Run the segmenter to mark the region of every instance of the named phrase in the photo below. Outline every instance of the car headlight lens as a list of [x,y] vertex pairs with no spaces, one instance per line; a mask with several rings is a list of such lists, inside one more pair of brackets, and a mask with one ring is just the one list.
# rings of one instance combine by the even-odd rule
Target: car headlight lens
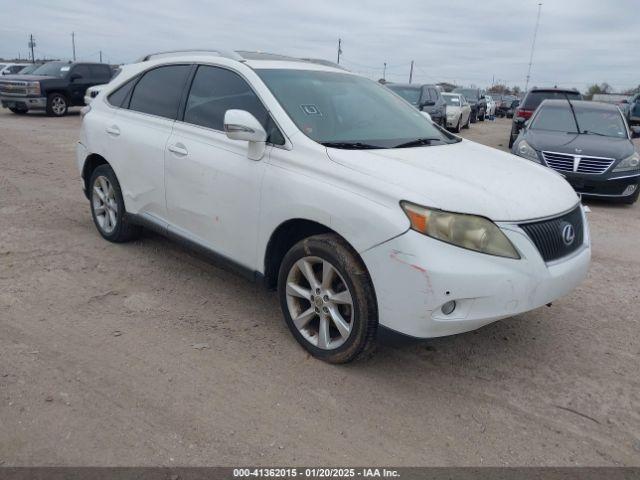
[[633,152],[635,153],[628,157],[623,160],[614,168],[613,172],[619,172],[635,170],[640,168],[640,154],[637,152]]
[[466,214],[461,214],[431,209],[404,201],[400,204],[409,219],[413,230],[438,240],[463,248],[492,255],[516,259],[521,258],[513,245],[502,231],[491,221],[483,217]]
[[40,83],[38,82],[29,82],[26,87],[27,96],[28,95],[40,95],[41,93]]
[[517,146],[516,151],[517,155],[527,159],[535,162],[540,163],[540,160],[537,153],[535,149],[533,149],[524,139]]

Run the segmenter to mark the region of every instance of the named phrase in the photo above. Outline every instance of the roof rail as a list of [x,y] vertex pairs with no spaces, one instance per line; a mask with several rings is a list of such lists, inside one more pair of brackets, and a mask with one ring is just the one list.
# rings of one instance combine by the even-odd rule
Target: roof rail
[[196,54],[200,53],[207,54],[215,54],[218,56],[239,61],[246,60],[240,55],[233,51],[221,49],[184,49],[182,50],[165,51],[148,54],[138,59],[136,63],[148,61],[157,58],[162,58],[187,54]]

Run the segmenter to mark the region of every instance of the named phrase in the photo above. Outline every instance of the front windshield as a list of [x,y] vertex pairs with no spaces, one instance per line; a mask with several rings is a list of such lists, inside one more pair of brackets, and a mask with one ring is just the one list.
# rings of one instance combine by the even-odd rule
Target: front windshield
[[35,64],[31,64],[33,65],[29,65],[23,68],[18,72],[21,74],[29,74],[31,73],[38,68],[39,68],[39,65]]
[[70,64],[63,62],[49,62],[42,65],[35,69],[32,73],[34,75],[45,76],[64,77],[70,69]]
[[421,89],[414,87],[409,87],[394,85],[385,85],[390,89],[410,103],[414,105],[418,105],[420,100],[421,94]]
[[446,105],[451,106],[460,106],[461,104],[461,100],[459,96],[458,95],[444,94],[442,96],[445,101]]
[[[594,109],[585,109],[576,107],[575,112],[576,118],[574,119],[571,109],[567,106],[542,106],[540,111],[536,116],[531,126],[531,130],[541,130],[557,132],[590,134],[621,138],[627,138],[627,133],[625,125],[622,117],[617,111]],[[576,119],[580,129],[579,133],[576,123]]]
[[301,131],[316,142],[336,148],[388,148],[429,145],[458,142],[458,138],[439,128],[429,121],[416,109],[412,107],[381,84],[356,75],[329,71],[274,69],[258,69],[257,73],[274,95],[292,120]]

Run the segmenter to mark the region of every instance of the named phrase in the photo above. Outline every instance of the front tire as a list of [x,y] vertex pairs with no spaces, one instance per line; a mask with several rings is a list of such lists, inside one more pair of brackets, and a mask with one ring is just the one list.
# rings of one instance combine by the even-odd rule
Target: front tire
[[120,243],[131,240],[138,236],[141,228],[127,221],[126,211],[119,183],[111,166],[105,164],[96,168],[90,177],[90,199],[91,211],[95,226],[102,237],[111,242]]
[[47,99],[46,113],[50,116],[62,117],[67,114],[68,108],[68,102],[65,96],[59,93],[53,93],[48,96]]
[[461,129],[461,116],[458,120],[456,127],[454,127],[453,132],[455,133],[459,133]]
[[378,324],[377,303],[372,282],[362,261],[357,254],[342,238],[335,234],[323,234],[307,238],[294,245],[285,256],[280,267],[278,282],[278,295],[286,323],[298,343],[316,358],[335,364],[346,363],[370,354],[375,346],[375,337]]

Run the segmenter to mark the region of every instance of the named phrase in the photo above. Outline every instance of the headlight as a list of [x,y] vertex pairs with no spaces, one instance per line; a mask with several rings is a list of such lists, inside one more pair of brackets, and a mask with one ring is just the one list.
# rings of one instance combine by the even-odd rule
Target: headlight
[[637,152],[633,152],[635,153],[628,157],[623,160],[614,168],[613,172],[621,172],[633,170],[640,168],[640,154]]
[[29,82],[26,87],[27,96],[28,95],[38,95],[38,97],[41,93],[40,83],[38,82]]
[[401,206],[410,221],[412,229],[435,239],[474,251],[509,258],[519,259],[520,256],[513,245],[501,230],[491,221],[483,217],[473,215],[453,213],[444,211],[425,208],[402,200]]
[[535,162],[540,163],[540,160],[537,153],[535,149],[533,149],[524,139],[516,146],[516,154],[531,161]]

